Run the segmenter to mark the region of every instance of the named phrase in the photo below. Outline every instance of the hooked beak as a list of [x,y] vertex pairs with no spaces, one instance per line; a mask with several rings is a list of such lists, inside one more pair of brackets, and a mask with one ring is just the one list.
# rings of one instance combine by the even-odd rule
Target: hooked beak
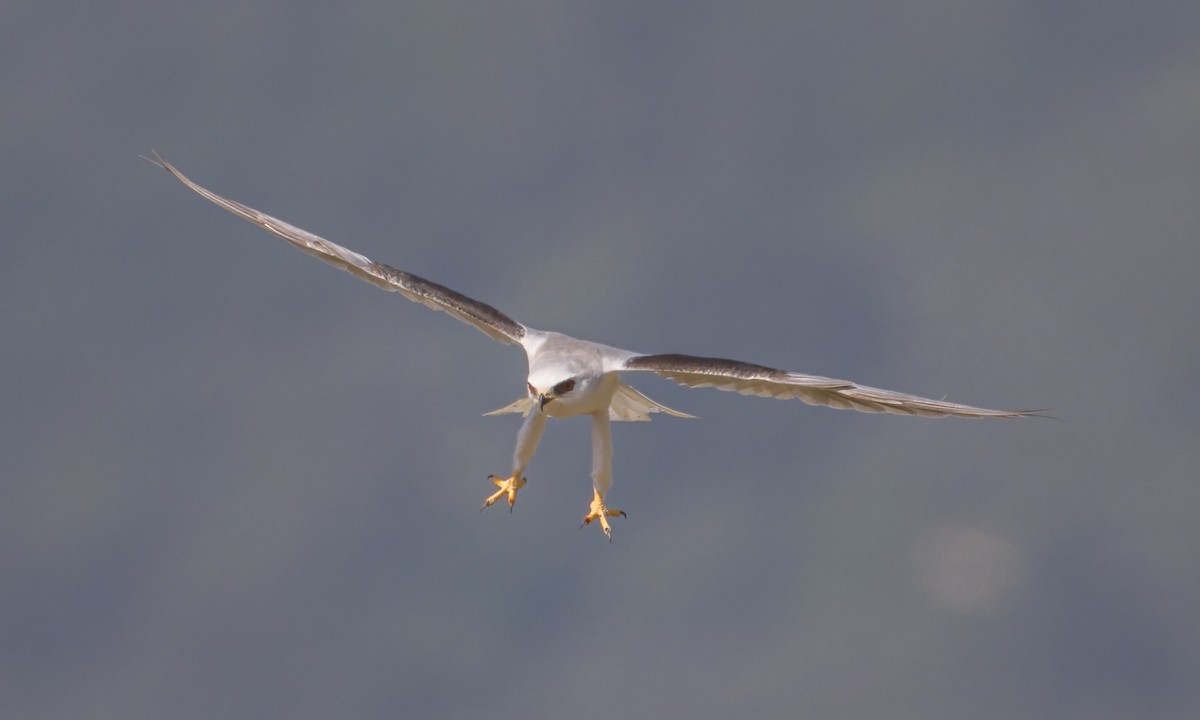
[[539,410],[544,410],[545,405],[553,399],[553,397],[544,393],[537,396],[537,401]]

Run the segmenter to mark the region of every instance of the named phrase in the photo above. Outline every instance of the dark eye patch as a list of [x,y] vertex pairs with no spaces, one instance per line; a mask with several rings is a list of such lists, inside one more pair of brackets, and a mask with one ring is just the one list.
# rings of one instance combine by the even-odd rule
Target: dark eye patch
[[531,383],[527,383],[528,392],[532,396],[538,395],[536,389]]
[[575,388],[575,380],[571,379],[568,379],[554,386],[553,390],[555,395],[560,395],[568,393]]

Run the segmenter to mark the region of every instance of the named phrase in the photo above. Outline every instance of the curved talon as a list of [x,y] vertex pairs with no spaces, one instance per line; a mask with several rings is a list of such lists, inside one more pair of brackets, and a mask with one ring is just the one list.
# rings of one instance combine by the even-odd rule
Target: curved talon
[[500,489],[497,492],[486,498],[480,509],[480,513],[484,509],[494,504],[502,497],[507,496],[507,500],[511,513],[515,504],[518,490],[525,486],[527,482],[526,478],[516,475],[506,478],[501,478],[494,475],[488,475],[488,479]]
[[621,517],[627,518],[627,514],[623,511],[609,508],[605,505],[603,499],[598,492],[594,492],[594,498],[591,503],[588,514],[584,518],[580,527],[591,524],[592,520],[598,520],[602,530],[611,543],[612,538],[612,531],[607,518],[620,516]]

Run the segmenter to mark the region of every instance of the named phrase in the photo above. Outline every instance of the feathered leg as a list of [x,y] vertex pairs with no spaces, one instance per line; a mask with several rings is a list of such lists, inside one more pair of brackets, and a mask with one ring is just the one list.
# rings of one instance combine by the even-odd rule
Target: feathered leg
[[583,520],[581,526],[590,524],[593,520],[597,520],[606,536],[611,540],[612,532],[607,517],[626,516],[623,511],[606,508],[604,498],[612,484],[612,445],[611,424],[608,409],[605,408],[592,414],[592,427],[593,461],[592,476],[594,495],[588,513]]
[[536,408],[527,415],[518,433],[516,447],[514,451],[512,475],[504,479],[490,474],[489,479],[501,489],[487,498],[481,507],[481,511],[497,502],[501,497],[506,496],[511,511],[515,503],[518,490],[525,486],[526,480],[522,474],[531,461],[535,453],[544,429],[546,416]]

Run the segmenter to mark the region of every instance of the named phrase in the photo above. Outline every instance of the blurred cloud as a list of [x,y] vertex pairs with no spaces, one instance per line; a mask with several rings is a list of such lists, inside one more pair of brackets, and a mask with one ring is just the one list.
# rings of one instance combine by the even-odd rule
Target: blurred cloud
[[1000,537],[976,528],[941,526],[914,540],[910,550],[915,579],[934,604],[946,610],[963,615],[991,616],[1004,608],[1025,582],[1023,560],[1017,549]]

